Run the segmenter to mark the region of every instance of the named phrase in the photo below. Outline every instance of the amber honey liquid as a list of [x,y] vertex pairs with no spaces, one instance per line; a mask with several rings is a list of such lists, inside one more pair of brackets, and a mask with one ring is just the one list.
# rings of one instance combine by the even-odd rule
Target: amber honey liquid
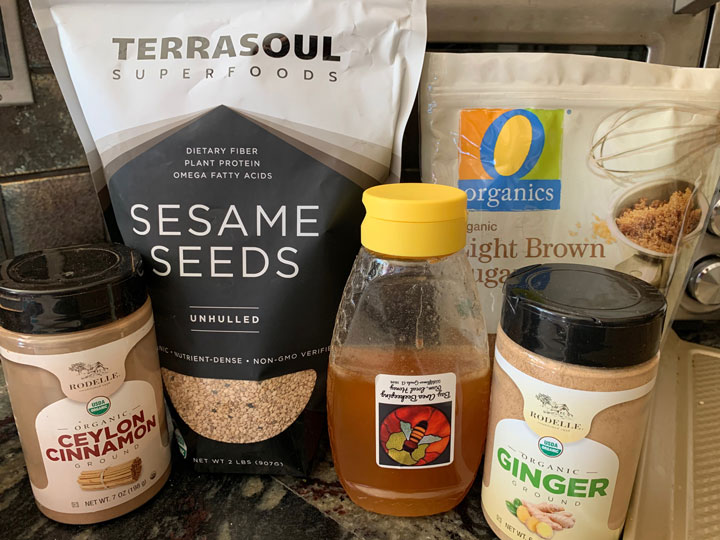
[[[473,483],[484,449],[488,412],[490,381],[489,361],[486,354],[470,347],[420,350],[386,350],[371,348],[344,348],[330,361],[328,382],[328,409],[331,443],[336,470],[343,486],[353,501],[361,507],[378,513],[405,516],[429,515],[449,510],[461,501]],[[376,462],[378,424],[376,419],[375,378],[377,374],[426,375],[456,372],[457,380],[455,409],[454,458],[451,464],[432,468],[409,467],[400,469],[382,468]]]

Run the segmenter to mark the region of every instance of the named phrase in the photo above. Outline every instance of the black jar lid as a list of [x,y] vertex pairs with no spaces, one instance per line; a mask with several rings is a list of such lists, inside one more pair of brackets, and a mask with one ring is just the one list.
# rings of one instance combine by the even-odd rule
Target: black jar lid
[[639,279],[617,271],[583,265],[567,264],[547,264],[521,268],[509,276],[504,286],[504,297],[501,319],[501,328],[509,338],[529,351],[554,360],[578,365],[601,368],[620,368],[640,364],[652,358],[659,349],[666,309],[666,299],[658,289]]
[[4,262],[0,266],[0,326],[10,331],[25,334],[51,334],[72,332],[98,327],[129,315],[141,307],[147,299],[147,291],[143,276],[142,260],[139,253],[121,244],[92,244],[51,249],[25,254]]

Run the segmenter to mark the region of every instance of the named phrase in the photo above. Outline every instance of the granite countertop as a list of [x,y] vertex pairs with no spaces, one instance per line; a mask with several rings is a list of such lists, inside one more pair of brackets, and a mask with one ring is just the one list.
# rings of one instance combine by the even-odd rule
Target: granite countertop
[[282,477],[195,473],[174,447],[173,470],[167,483],[153,499],[133,512],[105,523],[81,526],[59,524],[43,516],[35,505],[11,410],[3,374],[0,370],[0,524],[0,539],[35,539],[111,540],[168,538],[173,539],[269,540],[412,539],[422,540],[441,539],[496,539],[484,521],[480,506],[480,480],[476,482],[468,496],[455,510],[441,515],[424,518],[395,518],[366,512],[352,503],[337,480],[326,441],[322,445],[321,458],[309,479]]
[[[484,521],[480,506],[480,483],[479,478],[465,499],[455,510],[440,515],[424,518],[396,518],[369,513],[354,505],[344,492],[336,477],[326,443],[321,458],[310,478],[201,474],[193,473],[176,452],[170,478],[158,495],[145,505],[127,515],[105,523],[89,526],[73,526],[56,523],[44,517],[35,506],[13,419],[3,376],[0,371],[0,534],[1,539],[48,539],[105,540],[133,538],[212,539],[283,540],[383,539],[450,540],[496,538]],[[682,339],[720,347],[720,322],[696,323],[676,323],[675,329]]]

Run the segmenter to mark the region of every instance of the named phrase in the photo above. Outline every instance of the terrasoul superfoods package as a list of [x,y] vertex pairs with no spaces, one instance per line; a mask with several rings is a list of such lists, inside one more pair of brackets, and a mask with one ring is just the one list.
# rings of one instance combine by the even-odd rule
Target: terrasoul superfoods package
[[147,262],[164,381],[177,422],[180,446],[199,470],[305,474],[325,422],[323,417],[327,356],[337,305],[357,248],[363,188],[398,177],[401,137],[420,77],[426,35],[424,0],[368,0],[352,2],[329,0],[142,1],[34,0],[33,8],[55,71],[88,154],[101,199],[109,198],[124,242],[140,250]]
[[572,262],[612,268],[638,277],[660,288],[667,296],[670,312],[677,306],[696,244],[701,237],[720,172],[720,70],[677,68],[616,59],[552,54],[465,54],[428,53],[421,85],[422,180],[456,186],[468,194],[467,251],[483,303],[487,326],[496,329],[501,309],[503,283],[513,270],[533,263]]

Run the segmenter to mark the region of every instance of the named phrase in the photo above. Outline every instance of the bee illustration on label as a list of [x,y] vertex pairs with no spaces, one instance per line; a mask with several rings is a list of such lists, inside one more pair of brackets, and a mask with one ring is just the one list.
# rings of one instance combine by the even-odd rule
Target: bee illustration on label
[[381,451],[390,459],[386,465],[403,466],[424,466],[436,461],[443,453],[449,445],[451,432],[449,420],[444,412],[434,406],[401,406],[394,409],[386,415],[380,426],[380,437]]
[[403,445],[402,449],[411,453],[417,449],[420,444],[429,444],[440,440],[443,438],[432,435],[425,435],[429,423],[425,420],[421,420],[416,426],[412,427],[406,422],[400,422],[401,429],[407,438]]

